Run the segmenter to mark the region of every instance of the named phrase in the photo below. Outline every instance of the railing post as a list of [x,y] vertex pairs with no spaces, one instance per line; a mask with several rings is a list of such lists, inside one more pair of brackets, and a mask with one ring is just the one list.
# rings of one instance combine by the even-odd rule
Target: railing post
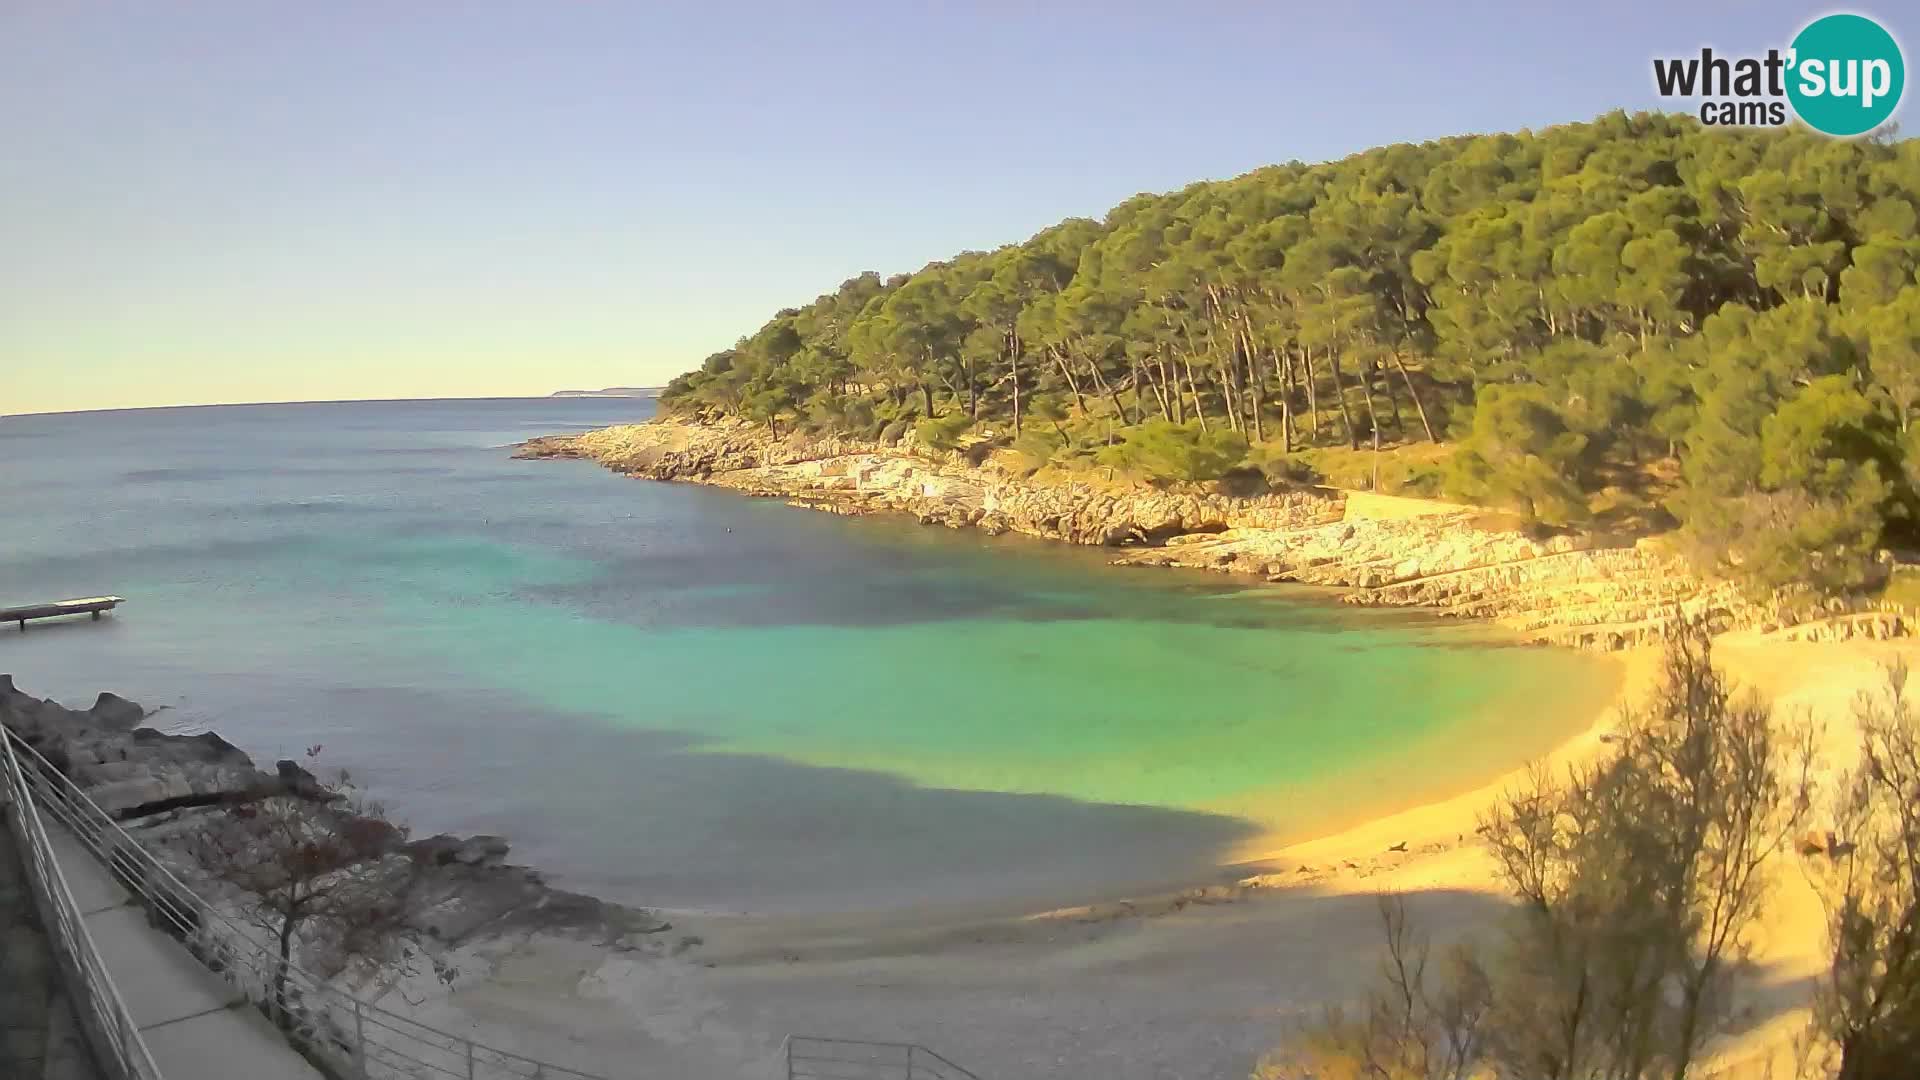
[[474,1080],[475,1076],[475,1044],[469,1039],[465,1041],[466,1045],[467,1069],[467,1080]]

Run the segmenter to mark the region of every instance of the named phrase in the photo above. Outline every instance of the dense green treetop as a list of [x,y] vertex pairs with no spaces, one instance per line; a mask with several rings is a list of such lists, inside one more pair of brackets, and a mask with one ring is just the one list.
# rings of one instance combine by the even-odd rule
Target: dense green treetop
[[1100,219],[1070,218],[1017,245],[964,253],[888,279],[870,271],[771,321],[670,384],[662,399],[673,411],[742,415],[781,433],[797,427],[893,439],[910,429],[936,447],[971,436],[1013,445],[1035,468],[1105,467],[1192,483],[1244,468],[1298,477],[1325,448],[1450,446],[1431,486],[1557,527],[1640,503],[1638,522],[1681,525],[1706,563],[1769,586],[1803,579],[1840,589],[1863,581],[1876,546],[1910,537],[1920,501],[1920,284],[1920,142],[1888,139],[1835,140],[1800,129],[1712,129],[1684,116],[1612,113],[1591,123],[1377,148],[1334,163],[1281,165],[1122,202]]

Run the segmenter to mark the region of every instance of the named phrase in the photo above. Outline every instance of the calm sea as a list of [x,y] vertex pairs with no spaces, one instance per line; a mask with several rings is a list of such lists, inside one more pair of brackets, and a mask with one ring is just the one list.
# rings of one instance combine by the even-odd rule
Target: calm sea
[[1611,683],[1611,668],[1573,653],[1492,645],[1476,632],[1401,613],[1352,610],[1303,591],[1202,575],[1106,567],[1097,551],[809,512],[703,488],[623,479],[588,463],[512,461],[509,445],[528,437],[645,418],[644,401],[535,399],[214,407],[0,418],[0,605],[113,591],[130,599],[113,619],[0,632],[0,665],[27,691],[84,707],[103,688],[160,709],[151,722],[177,732],[215,729],[267,763],[317,744],[419,831],[498,832],[558,883],[645,905],[729,911],[792,912],[1071,902],[1208,877],[1263,835],[1299,836],[1452,791],[1523,761],[1586,722]]

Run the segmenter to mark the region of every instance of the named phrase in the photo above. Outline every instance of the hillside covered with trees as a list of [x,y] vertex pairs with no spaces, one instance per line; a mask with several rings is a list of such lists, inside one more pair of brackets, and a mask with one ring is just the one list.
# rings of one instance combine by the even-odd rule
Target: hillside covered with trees
[[1920,505],[1920,285],[1920,141],[1836,140],[1801,130],[1705,128],[1688,117],[1613,113],[1590,123],[1377,148],[1334,163],[1281,165],[1122,202],[1100,219],[1070,218],[1017,245],[962,253],[892,279],[866,272],[804,306],[787,310],[668,386],[661,400],[679,414],[742,416],[782,434],[798,428],[951,447],[963,441],[1012,446],[1032,468],[1116,470],[1163,482],[1315,480],[1362,460],[1390,486],[1501,507],[1547,528],[1627,522],[1638,528],[1678,528],[1704,566],[1767,587],[1796,582],[1843,590],[1868,580],[1877,548],[1909,541]]

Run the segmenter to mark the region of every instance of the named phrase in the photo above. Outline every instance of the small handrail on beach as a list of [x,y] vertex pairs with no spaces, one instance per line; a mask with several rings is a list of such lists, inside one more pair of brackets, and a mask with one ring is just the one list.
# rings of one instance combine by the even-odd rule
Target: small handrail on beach
[[[257,933],[244,929],[185,885],[172,870],[132,836],[66,776],[11,730],[0,727],[11,778],[20,776],[20,801],[31,811],[36,805],[59,823],[147,908],[153,922],[183,943],[201,963],[224,978],[271,1019],[276,1019],[289,1042],[325,1064],[333,1075],[363,1080],[600,1080],[607,1078],[516,1054],[440,1030],[351,995],[297,966],[286,967],[284,989],[274,990],[281,967],[276,950]],[[134,1071],[129,1077],[144,1080],[159,1073]]]
[[0,608],[0,623],[11,622],[17,623],[19,630],[24,631],[28,621],[84,614],[90,614],[93,620],[98,620],[103,612],[110,611],[125,601],[122,597],[110,595],[71,599],[10,607]]
[[787,1080],[980,1080],[976,1075],[922,1045],[795,1035],[787,1037],[784,1047]]

